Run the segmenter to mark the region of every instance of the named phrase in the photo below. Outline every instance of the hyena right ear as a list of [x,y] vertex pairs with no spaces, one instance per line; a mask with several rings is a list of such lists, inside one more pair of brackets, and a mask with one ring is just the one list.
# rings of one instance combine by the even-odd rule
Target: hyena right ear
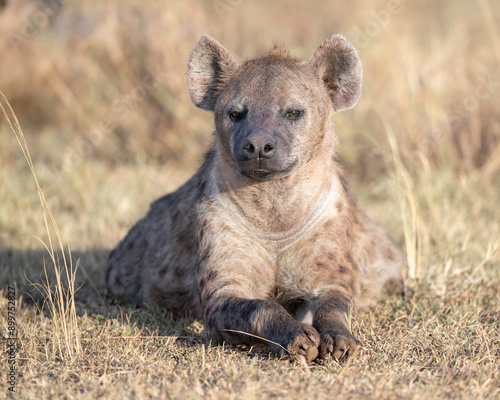
[[203,35],[197,42],[191,52],[188,60],[187,73],[187,82],[192,102],[198,107],[213,112],[218,94],[237,67],[237,63],[226,49],[214,39],[207,35]]
[[334,35],[321,44],[307,62],[313,69],[323,82],[332,101],[335,112],[353,107],[359,99],[361,92],[362,70],[361,62],[355,48],[345,40],[343,36],[339,35]]

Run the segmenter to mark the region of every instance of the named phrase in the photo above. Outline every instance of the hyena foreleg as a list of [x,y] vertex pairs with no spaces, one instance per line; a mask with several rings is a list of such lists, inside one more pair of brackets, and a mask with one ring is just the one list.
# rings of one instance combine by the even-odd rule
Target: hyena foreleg
[[229,296],[223,296],[211,301],[205,301],[205,308],[204,312],[205,326],[211,339],[219,342],[223,341],[237,343],[245,343],[252,344],[258,341],[257,337],[268,343],[272,352],[279,356],[291,355],[304,358],[309,362],[318,356],[319,335],[312,326],[295,320],[280,304],[269,300],[247,299]]
[[332,356],[336,359],[346,358],[352,355],[361,344],[351,333],[350,327],[348,322],[352,309],[352,297],[346,291],[336,288],[332,288],[323,292],[318,300],[313,322],[313,326],[319,333],[321,337],[321,342],[319,348],[319,358],[325,358]]

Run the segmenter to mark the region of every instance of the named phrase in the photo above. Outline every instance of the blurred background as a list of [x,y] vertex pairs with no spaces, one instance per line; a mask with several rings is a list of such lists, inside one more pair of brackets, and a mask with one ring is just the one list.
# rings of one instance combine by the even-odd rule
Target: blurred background
[[[41,205],[30,168],[0,108],[0,309],[7,308],[7,286],[18,290],[17,315],[20,342],[18,387],[25,398],[146,398],[170,396],[174,398],[296,398],[314,393],[317,398],[331,398],[331,390],[341,398],[498,398],[500,241],[500,0],[290,0],[286,1],[242,0],[124,0],[90,1],[68,0],[0,0],[0,89],[10,102],[23,130],[46,202]],[[112,305],[106,298],[104,279],[107,255],[155,199],[179,187],[197,170],[212,139],[213,116],[190,103],[185,76],[188,54],[200,35],[209,33],[241,60],[261,55],[279,42],[295,57],[306,58],[333,33],[341,33],[358,48],[364,70],[363,93],[356,107],[333,116],[340,142],[338,151],[349,184],[366,213],[386,229],[407,255],[407,296],[389,299],[355,318],[353,328],[368,350],[352,363],[319,365],[312,373],[269,360],[252,350],[237,351],[201,346],[201,322]],[[31,297],[46,307],[25,307]],[[7,321],[0,316],[0,330],[7,332]],[[59,230],[46,215],[49,206]]]
[[364,87],[362,99],[355,109],[336,118],[347,162],[363,176],[384,167],[373,148],[386,145],[383,123],[390,123],[404,154],[434,165],[446,163],[458,169],[479,168],[496,169],[492,154],[499,154],[499,131],[498,110],[500,95],[500,39],[498,32],[499,2],[489,0],[451,0],[317,1],[295,1],[279,2],[228,0],[198,1],[111,1],[100,4],[73,0],[3,0],[0,15],[0,87],[9,100],[38,153],[52,163],[75,162],[72,158],[97,159],[111,163],[132,162],[145,159],[162,163],[173,161],[191,162],[204,152],[212,128],[211,115],[195,109],[190,102],[185,80],[186,61],[190,50],[201,34],[209,33],[241,59],[260,55],[276,42],[285,45],[294,56],[305,58],[332,33],[343,33],[359,50],[364,66]]
[[[447,225],[458,218],[441,200],[467,208],[466,196],[490,198],[479,206],[490,211],[500,183],[500,43],[499,28],[500,2],[489,0],[443,0],[311,1],[216,0],[83,2],[75,0],[1,0],[0,5],[0,88],[11,104],[25,132],[39,178],[44,185],[49,204],[55,209],[61,229],[76,248],[113,247],[154,198],[176,188],[196,170],[211,141],[212,115],[191,105],[185,79],[186,60],[199,35],[211,34],[240,60],[260,55],[279,42],[294,56],[307,59],[321,42],[334,33],[342,33],[358,48],[364,67],[363,95],[354,109],[333,116],[340,140],[340,153],[348,178],[370,215],[387,227],[400,243],[404,242],[399,212],[388,184],[393,160],[398,158],[414,185],[422,228],[422,246],[450,242],[465,234],[461,227]],[[0,118],[1,189],[0,240],[4,248],[41,247],[30,235],[44,236],[36,197],[31,192],[32,179],[19,147],[4,119]],[[441,204],[443,212],[434,210],[429,204]],[[453,195],[460,186],[464,191],[460,198]],[[436,255],[442,262],[446,249]]]

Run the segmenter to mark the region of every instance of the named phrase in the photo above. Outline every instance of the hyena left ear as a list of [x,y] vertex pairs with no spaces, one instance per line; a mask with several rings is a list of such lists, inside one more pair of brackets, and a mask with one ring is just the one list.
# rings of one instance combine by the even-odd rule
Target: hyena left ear
[[192,102],[198,107],[205,110],[213,111],[219,93],[237,67],[237,63],[226,49],[214,39],[207,35],[203,35],[197,42],[191,52],[188,60],[187,71],[187,82]]
[[330,97],[335,111],[339,111],[353,107],[357,102],[361,93],[362,69],[361,62],[355,48],[340,35],[333,35],[319,46],[307,62],[323,81]]

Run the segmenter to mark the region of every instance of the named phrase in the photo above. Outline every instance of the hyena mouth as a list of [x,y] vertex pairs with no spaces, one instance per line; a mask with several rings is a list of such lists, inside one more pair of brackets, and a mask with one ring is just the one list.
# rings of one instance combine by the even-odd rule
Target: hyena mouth
[[258,170],[251,170],[239,171],[242,175],[255,180],[259,180],[261,181],[268,180],[280,173],[279,172],[261,169],[256,169]]
[[249,168],[246,166],[239,166],[239,171],[243,176],[259,181],[263,181],[270,180],[276,177],[285,175],[289,173],[294,169],[298,162],[298,160],[294,160],[290,165],[283,169],[275,170],[277,169],[263,168]]

